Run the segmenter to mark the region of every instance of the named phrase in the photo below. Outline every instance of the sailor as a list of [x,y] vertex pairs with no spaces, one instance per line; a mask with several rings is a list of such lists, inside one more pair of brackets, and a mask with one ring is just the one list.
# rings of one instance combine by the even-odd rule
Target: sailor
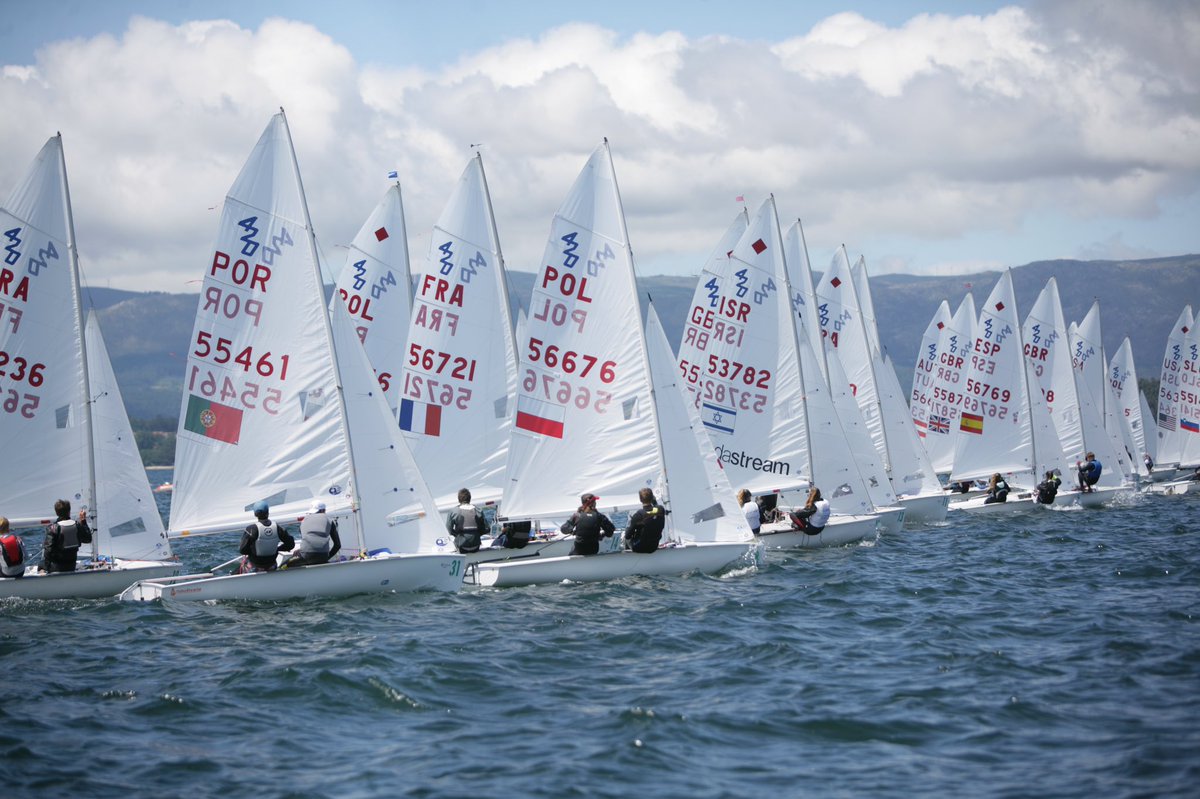
[[1152,458],[1148,452],[1145,452],[1143,456],[1145,466],[1147,470],[1147,474],[1150,475],[1152,474],[1154,466],[1154,462]]
[[449,511],[446,518],[446,530],[452,535],[458,552],[463,553],[477,552],[481,546],[481,536],[490,529],[481,510],[471,503],[471,492],[463,487],[456,495],[460,506]]
[[591,493],[585,493],[580,498],[581,504],[579,508],[560,528],[560,532],[566,535],[574,534],[576,540],[570,555],[596,555],[599,551],[599,542],[601,537],[612,537],[615,531],[614,523],[596,509],[597,497]]
[[988,484],[987,491],[987,497],[983,504],[1001,503],[1006,502],[1007,497],[1010,490],[1009,486],[999,473],[994,473]]
[[54,504],[57,521],[45,528],[42,568],[46,573],[75,571],[78,549],[82,543],[92,543],[92,532],[86,521],[86,512],[81,510],[77,520],[70,519],[71,508],[69,500],[61,499]]
[[658,503],[651,488],[642,488],[639,492],[639,498],[643,507],[631,515],[625,537],[625,542],[628,549],[638,553],[652,553],[657,550],[665,527],[666,516],[669,512]]
[[793,523],[798,529],[810,535],[819,535],[828,523],[831,513],[831,507],[828,501],[824,500],[819,489],[814,486],[810,491],[805,506],[800,510],[790,515]]
[[1053,470],[1045,472],[1045,479],[1036,486],[1036,500],[1038,504],[1052,505],[1054,501],[1061,483],[1061,480]]
[[278,551],[291,551],[295,545],[294,538],[284,529],[269,519],[269,507],[266,501],[258,501],[252,507],[256,520],[246,527],[241,540],[239,551],[244,557],[238,573],[264,572],[276,570],[276,556]]
[[753,534],[758,535],[761,528],[761,514],[759,506],[753,499],[749,490],[745,489],[738,490],[737,499],[738,503],[746,517],[747,522]]
[[22,538],[10,532],[10,524],[7,518],[0,516],[0,576],[8,578],[18,578],[23,576],[25,569],[26,554]]
[[327,516],[325,503],[318,501],[311,506],[309,513],[300,522],[300,540],[296,553],[286,563],[287,567],[323,564],[333,559],[340,550],[341,546],[337,522]]
[[1086,453],[1086,462],[1077,462],[1079,481],[1079,487],[1082,492],[1089,493],[1093,491],[1093,486],[1099,481],[1102,471],[1102,465],[1100,461],[1096,459],[1094,453],[1090,451]]

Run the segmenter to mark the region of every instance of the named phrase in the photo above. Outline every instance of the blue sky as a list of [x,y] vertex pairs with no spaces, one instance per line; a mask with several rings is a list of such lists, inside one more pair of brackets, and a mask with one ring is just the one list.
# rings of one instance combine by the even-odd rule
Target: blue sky
[[641,273],[694,274],[737,208],[736,194],[753,206],[771,191],[785,218],[803,218],[813,262],[822,268],[838,243],[865,255],[872,272],[953,273],[1054,258],[1127,258],[1200,252],[1200,59],[1193,46],[1200,32],[1200,11],[1191,3],[1005,3],[552,2],[32,2],[5,0],[0,42],[0,99],[9,111],[0,122],[0,194],[6,194],[49,134],[63,131],[85,271],[92,283],[134,289],[189,291],[215,223],[212,213],[274,107],[287,106],[319,235],[331,265],[385,189],[388,169],[401,172],[414,264],[424,259],[428,231],[476,143],[482,141],[502,243],[512,269],[535,270],[550,218],[587,155],[604,135],[610,137]]

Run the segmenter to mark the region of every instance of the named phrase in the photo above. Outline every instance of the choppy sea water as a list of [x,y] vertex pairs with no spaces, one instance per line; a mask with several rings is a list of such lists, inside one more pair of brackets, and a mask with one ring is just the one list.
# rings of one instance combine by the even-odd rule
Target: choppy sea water
[[[1200,495],[1171,498],[1145,497],[1105,510],[1046,511],[1009,519],[952,517],[950,522],[844,548],[767,556],[761,567],[726,574],[438,594],[373,596],[283,603],[127,604],[115,601],[0,602],[0,796],[417,797],[681,797],[804,796],[1195,797],[1200,791],[1200,555],[1197,545]],[[189,571],[232,558],[237,540],[217,537],[180,541],[177,548]]]

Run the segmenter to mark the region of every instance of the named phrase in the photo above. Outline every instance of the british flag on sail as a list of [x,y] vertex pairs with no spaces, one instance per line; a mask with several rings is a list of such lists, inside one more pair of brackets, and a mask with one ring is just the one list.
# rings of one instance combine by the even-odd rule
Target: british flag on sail
[[928,431],[936,433],[947,434],[950,430],[950,421],[949,417],[930,415],[928,423]]

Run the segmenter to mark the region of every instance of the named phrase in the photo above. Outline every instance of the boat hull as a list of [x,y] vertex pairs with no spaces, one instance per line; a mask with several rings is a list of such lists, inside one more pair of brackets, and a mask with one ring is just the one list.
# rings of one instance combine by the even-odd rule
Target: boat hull
[[846,515],[831,517],[830,521],[819,535],[810,535],[798,530],[794,530],[789,523],[773,523],[763,526],[757,538],[765,549],[776,550],[805,549],[840,546],[856,542],[868,537],[874,537],[879,527],[879,518],[873,515]]
[[1197,493],[1200,489],[1200,483],[1190,480],[1157,483],[1159,482],[1148,484],[1144,489],[1144,493],[1166,496],[1175,496],[1187,493]]
[[886,507],[875,507],[871,513],[879,515],[879,529],[881,534],[895,534],[900,532],[904,525],[906,512],[905,508],[901,506],[890,506]]
[[[986,504],[986,497],[980,497],[952,505],[951,509],[972,513],[985,513],[999,515],[1034,511],[1040,508],[1046,507],[1034,501],[1034,496],[1032,492],[1026,490],[1010,493],[1008,501]],[[1100,488],[1088,493],[1076,491],[1058,491],[1053,504],[1056,507],[1101,507],[1115,499],[1117,495],[1128,490],[1121,488]]]
[[944,492],[900,497],[897,502],[905,509],[904,524],[909,526],[944,522],[949,508],[950,496]]
[[145,579],[164,578],[177,574],[181,569],[179,562],[147,561],[123,561],[114,568],[90,569],[72,572],[45,574],[39,572],[18,578],[0,578],[0,598],[53,599],[96,599],[116,596],[137,582]]
[[664,548],[648,554],[625,551],[592,556],[571,556],[478,564],[472,569],[474,583],[489,587],[511,587],[568,581],[577,582],[592,582],[619,579],[627,577],[681,574],[696,571],[712,574],[754,551],[757,545],[752,542],[732,543],[703,543]]
[[477,552],[465,554],[467,564],[501,561],[538,557],[557,557],[569,555],[574,545],[574,537],[566,537],[561,539],[550,541],[531,542],[521,549],[499,548],[490,548],[482,549]]
[[466,562],[462,555],[392,555],[361,560],[338,561],[333,563],[277,570],[272,572],[217,576],[210,573],[180,576],[172,579],[139,581],[121,593],[120,599],[130,601],[285,600],[317,596],[334,597],[368,593],[434,591],[454,592],[460,589]]

